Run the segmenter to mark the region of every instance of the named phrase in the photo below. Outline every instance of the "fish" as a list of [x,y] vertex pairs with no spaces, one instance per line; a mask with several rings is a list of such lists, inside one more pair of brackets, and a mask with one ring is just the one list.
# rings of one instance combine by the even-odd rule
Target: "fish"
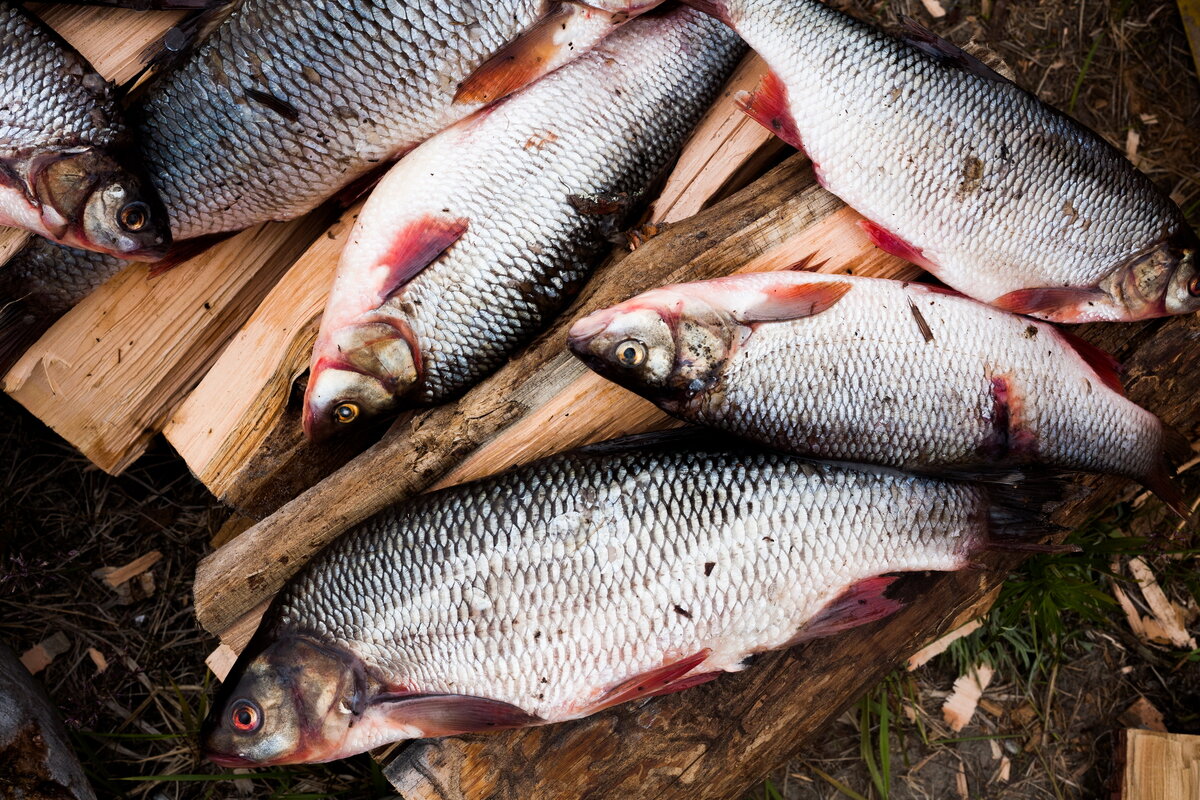
[[[161,270],[186,260],[219,238],[262,222],[287,220],[303,215],[337,194],[349,201],[367,189],[378,171],[424,140],[573,58],[629,20],[657,5],[657,0],[592,0],[588,3],[535,0],[417,2],[413,0],[243,0],[212,12],[221,20],[205,39],[183,50],[139,92],[127,111],[132,135],[152,183],[170,214],[170,232],[178,244],[161,264]],[[22,273],[45,264],[53,251],[62,262],[45,271],[36,292],[8,278],[9,290],[0,294],[0,309],[11,307],[0,323],[0,371],[64,311],[125,266],[119,258],[101,259],[32,242],[7,268]]]
[[22,228],[59,243],[125,258],[159,258],[171,243],[168,216],[137,154],[115,90],[75,49],[48,27],[10,0],[0,0],[0,181],[0,225]]
[[743,53],[745,47],[727,27],[691,9],[681,9],[629,22],[593,50],[530,87],[426,142],[399,162],[373,191],[348,238],[314,346],[304,403],[303,426],[310,439],[323,440],[407,406],[432,405],[457,395],[500,366],[563,308],[607,250],[608,237],[664,171]]
[[551,457],[492,478],[431,493],[385,511],[336,539],[282,589],[214,700],[201,732],[203,753],[222,767],[240,767],[334,760],[398,740],[547,724],[584,717],[620,703],[689,688],[745,667],[750,657],[882,619],[904,606],[890,589],[902,573],[963,570],[984,550],[1018,548],[1043,533],[1053,493],[1017,483],[987,485],[922,478],[884,469],[830,464],[714,440],[710,431],[665,438],[633,437]]
[[568,348],[598,374],[651,400],[668,414],[770,447],[819,458],[869,463],[915,472],[961,476],[1038,463],[1056,469],[1114,474],[1142,482],[1185,519],[1188,511],[1169,465],[1191,449],[1183,438],[1125,395],[1114,358],[1050,323],[1017,316],[933,285],[842,275],[785,271],[746,274],[655,289],[578,320],[568,332]]
[[755,90],[737,98],[744,111],[809,156],[820,184],[864,216],[862,227],[877,247],[925,268],[956,290],[1006,310],[1055,322],[1130,321],[1194,312],[1200,305],[1200,240],[1176,204],[1116,149],[1084,125],[1043,102],[954,45],[909,21],[901,39],[815,0],[687,0],[731,25],[766,62],[770,70]]

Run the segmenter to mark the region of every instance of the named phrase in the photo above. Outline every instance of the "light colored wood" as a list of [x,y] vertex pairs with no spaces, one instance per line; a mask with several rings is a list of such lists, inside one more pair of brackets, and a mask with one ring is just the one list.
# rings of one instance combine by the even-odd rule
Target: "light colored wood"
[[57,4],[45,6],[31,6],[31,9],[85,57],[100,74],[117,84],[124,84],[143,70],[142,53],[146,47],[160,38],[168,30],[185,16],[187,12],[177,11],[158,12],[154,11],[141,12],[125,9],[98,9],[94,7]]
[[131,265],[66,314],[4,376],[3,389],[105,471],[116,475],[137,459],[233,333],[241,326],[286,269],[312,240],[327,228],[326,219],[312,215],[290,223],[265,225],[246,231],[158,278],[148,279],[146,265]]
[[110,587],[115,589],[124,583],[140,575],[150,569],[162,559],[161,551],[154,550],[121,567],[112,570],[104,575],[104,580]]
[[838,200],[817,186],[803,158],[796,156],[756,184],[689,221],[671,227],[625,259],[603,267],[574,306],[537,343],[456,403],[404,417],[379,443],[318,485],[204,560],[198,569],[195,589],[197,616],[206,628],[220,636],[278,588],[286,578],[336,534],[388,504],[419,493],[438,481],[469,479],[572,446],[667,424],[664,416],[645,401],[594,376],[562,347],[566,330],[579,315],[664,283],[724,275],[752,263],[760,268],[782,268],[813,252],[815,246],[829,245],[827,270],[854,268],[856,273],[913,277],[915,268],[871,247]]
[[1124,733],[1124,768],[1120,781],[1119,800],[1200,800],[1200,736],[1168,733],[1138,729],[1127,729]]
[[[296,379],[306,370],[322,311],[344,241],[358,209],[348,213],[294,265],[165,428],[164,434],[199,480],[227,504],[252,517],[261,518],[336,469],[371,443],[365,436],[321,444],[308,443],[301,433]],[[745,60],[691,136],[647,219],[655,226],[692,216],[716,197],[744,185],[762,171],[761,159],[785,147],[736,107],[733,98],[740,91],[755,86],[766,66],[752,55]]]
[[[342,248],[362,205],[350,210],[311,245],[264,300],[167,425],[163,433],[195,475],[218,497],[236,499],[237,492],[247,492],[254,472],[264,472],[256,462],[264,456],[269,439],[287,439],[287,453],[296,452],[305,446],[296,415],[286,413],[295,380],[307,369],[309,357]],[[279,431],[283,419],[291,430]]]

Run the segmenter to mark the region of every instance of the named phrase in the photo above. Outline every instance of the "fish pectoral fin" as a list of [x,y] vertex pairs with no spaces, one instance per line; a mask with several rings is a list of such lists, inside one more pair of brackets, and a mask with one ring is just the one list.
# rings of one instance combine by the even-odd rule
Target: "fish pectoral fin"
[[862,219],[857,223],[875,246],[896,257],[910,262],[932,272],[936,272],[936,267],[924,255],[921,250],[909,243],[901,237],[893,233],[882,226],[870,220]]
[[736,103],[741,110],[786,143],[801,151],[804,149],[797,125],[789,107],[786,85],[773,71],[767,71],[754,91],[739,92],[734,98]]
[[1125,389],[1121,378],[1122,366],[1114,356],[1069,331],[1056,328],[1056,332],[1071,348],[1092,370],[1104,385],[1121,395],[1126,396]]
[[900,600],[885,596],[885,591],[898,580],[898,576],[876,576],[859,582],[849,587],[817,613],[786,646],[789,646],[813,639],[830,636],[889,616],[902,608],[905,604]]
[[558,2],[541,19],[494,54],[460,84],[453,100],[459,104],[480,104],[493,103],[537,80],[589,48],[619,23],[611,14],[577,2]]
[[586,714],[592,714],[611,707],[642,698],[667,694],[694,686],[712,679],[716,674],[711,672],[690,677],[689,673],[705,661],[711,653],[711,649],[705,648],[692,655],[664,665],[626,680],[606,690],[597,698],[596,702],[587,708]]
[[986,79],[1007,84],[1014,84],[1011,80],[958,46],[940,37],[910,17],[902,15],[900,18],[903,30],[901,38],[913,46],[944,63],[954,66]]
[[1109,297],[1099,288],[1043,287],[1017,290],[1006,294],[990,302],[993,306],[1014,313],[1035,316],[1052,321],[1069,323],[1086,321],[1096,318],[1087,311],[1092,306],[1106,307],[1111,305]]
[[740,323],[747,324],[793,320],[817,315],[831,308],[839,302],[852,287],[848,281],[829,280],[810,283],[785,284],[765,290],[758,301],[736,311],[733,317]]
[[545,721],[514,705],[501,701],[466,695],[436,694],[394,697],[382,696],[372,704],[395,724],[419,730],[427,737],[445,736],[538,725]]
[[380,303],[384,302],[417,276],[420,272],[433,263],[462,237],[468,229],[468,220],[460,218],[450,218],[427,215],[403,226],[397,232],[391,246],[381,261],[390,269],[385,283],[380,288]]

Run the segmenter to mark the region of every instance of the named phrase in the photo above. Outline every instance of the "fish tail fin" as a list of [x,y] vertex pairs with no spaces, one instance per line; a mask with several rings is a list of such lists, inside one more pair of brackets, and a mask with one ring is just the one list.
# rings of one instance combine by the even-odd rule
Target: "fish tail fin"
[[1183,520],[1188,520],[1191,514],[1191,510],[1175,477],[1177,467],[1194,454],[1190,441],[1181,432],[1164,425],[1163,431],[1162,455],[1147,474],[1139,481]]
[[988,534],[984,550],[1001,552],[1078,553],[1079,547],[1044,541],[1065,530],[1050,521],[1050,516],[1064,498],[1069,483],[1065,473],[1044,469],[1034,469],[998,471],[994,477],[976,476],[988,495]]

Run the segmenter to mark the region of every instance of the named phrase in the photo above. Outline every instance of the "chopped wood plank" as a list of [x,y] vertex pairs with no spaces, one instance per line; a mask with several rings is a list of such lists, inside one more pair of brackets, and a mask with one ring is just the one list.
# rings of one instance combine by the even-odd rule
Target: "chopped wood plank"
[[267,224],[241,233],[158,278],[148,279],[146,264],[132,264],[66,314],[3,377],[4,390],[106,472],[117,475],[138,458],[223,347],[303,249],[328,227],[323,215],[316,214],[288,223]]
[[[167,425],[164,434],[196,475],[219,499],[250,517],[261,518],[314,484],[370,445],[372,431],[359,431],[329,443],[307,443],[300,428],[301,391],[293,384],[307,369],[320,318],[343,245],[359,209],[345,214],[288,272]],[[787,148],[737,108],[732,99],[737,92],[755,86],[766,65],[751,55],[731,78],[721,96],[691,135],[657,202],[646,217],[656,225],[692,216],[715,198],[743,186],[764,170],[762,160]]]
[[[797,155],[754,185],[691,220],[671,227],[620,262],[603,266],[573,306],[546,333],[501,370],[454,403],[404,417],[394,424],[384,439],[323,482],[204,560],[198,569],[195,592],[198,617],[205,628],[219,635],[279,588],[283,581],[336,534],[390,503],[415,495],[452,471],[462,480],[577,444],[641,430],[666,418],[639,397],[598,380],[563,347],[566,330],[577,317],[663,283],[724,275],[749,264],[761,268],[789,266],[823,245],[811,243],[810,235],[827,245],[828,269],[850,268],[878,275],[916,275],[917,269],[873,247],[834,197],[817,186],[805,160]],[[491,449],[486,461],[472,457],[472,452],[486,445]],[[612,402],[596,403],[588,384]]]
[[98,10],[94,7],[58,3],[31,7],[38,16],[53,28],[91,63],[95,70],[116,84],[125,84],[145,68],[141,59],[144,49],[187,15],[182,11],[137,11],[117,8]]
[[1119,800],[1197,800],[1200,796],[1200,736],[1132,729],[1123,732],[1117,760],[1123,763],[1117,791],[1113,796]]

